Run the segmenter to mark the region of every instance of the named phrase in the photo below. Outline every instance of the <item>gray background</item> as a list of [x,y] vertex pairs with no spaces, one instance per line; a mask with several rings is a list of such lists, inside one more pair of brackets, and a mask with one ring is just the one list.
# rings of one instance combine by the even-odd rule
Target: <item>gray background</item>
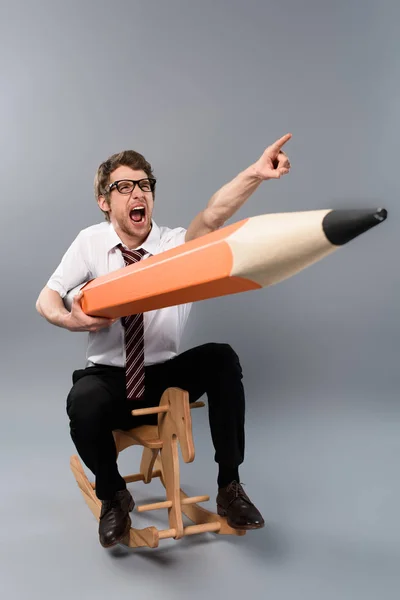
[[[398,599],[400,594],[400,548],[398,459],[400,446],[398,335],[399,274],[397,269],[399,96],[399,4],[390,0],[257,2],[253,1],[42,1],[3,3],[0,36],[1,93],[0,127],[2,207],[1,246],[2,316],[1,413],[0,590],[10,598],[107,598],[125,593],[136,598],[241,597],[284,599]],[[159,181],[155,217],[159,224],[186,226],[219,187],[257,159],[267,145],[290,130],[294,136],[286,148],[294,168],[284,180],[265,183],[231,221],[258,214],[329,207],[386,206],[389,220],[323,261],[274,288],[195,304],[182,349],[208,341],[228,341],[241,356],[247,394],[247,458],[241,472],[246,489],[266,518],[267,528],[235,540],[209,535],[162,543],[158,550],[105,552],[98,544],[97,529],[69,470],[69,456],[74,450],[69,437],[65,407],[72,369],[83,365],[86,337],[49,326],[35,311],[36,297],[79,229],[103,220],[93,198],[92,183],[97,165],[113,152],[129,147],[144,153],[153,165]],[[216,469],[205,410],[193,412],[196,462],[183,468],[182,480],[189,493],[209,493],[214,508]],[[131,486],[138,501],[161,497],[163,491],[156,484]],[[121,458],[123,473],[137,471],[139,451],[129,450]],[[166,523],[166,511],[150,515],[162,528]]]

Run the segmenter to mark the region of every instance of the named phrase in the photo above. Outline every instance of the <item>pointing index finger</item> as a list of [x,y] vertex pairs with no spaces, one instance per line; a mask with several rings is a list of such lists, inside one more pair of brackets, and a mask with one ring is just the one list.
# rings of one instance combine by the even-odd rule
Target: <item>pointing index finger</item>
[[284,145],[286,143],[291,139],[292,135],[293,134],[289,133],[283,136],[272,144],[271,147],[272,150],[279,152],[280,150]]

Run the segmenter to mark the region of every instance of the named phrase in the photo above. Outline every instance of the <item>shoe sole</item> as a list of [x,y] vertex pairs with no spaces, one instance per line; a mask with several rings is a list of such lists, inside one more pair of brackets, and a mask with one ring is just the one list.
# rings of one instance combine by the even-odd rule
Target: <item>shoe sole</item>
[[246,531],[260,529],[264,527],[266,523],[243,525],[245,526],[239,526],[233,523],[232,522],[227,516],[227,512],[224,508],[219,505],[217,505],[217,514],[222,517],[226,517],[227,519],[227,524],[233,529],[241,531]]

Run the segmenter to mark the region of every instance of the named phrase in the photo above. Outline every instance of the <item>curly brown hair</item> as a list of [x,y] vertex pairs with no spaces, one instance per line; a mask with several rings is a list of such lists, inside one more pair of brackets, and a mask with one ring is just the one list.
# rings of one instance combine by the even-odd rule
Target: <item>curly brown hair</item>
[[[94,181],[94,192],[96,201],[102,194],[108,202],[109,196],[109,192],[106,188],[110,181],[110,174],[116,169],[121,166],[126,166],[136,170],[143,170],[149,178],[154,178],[153,170],[150,163],[145,159],[143,155],[133,150],[125,150],[111,156],[98,167]],[[102,211],[107,221],[110,221],[109,213],[105,211]],[[153,192],[153,199],[155,196],[155,189]]]

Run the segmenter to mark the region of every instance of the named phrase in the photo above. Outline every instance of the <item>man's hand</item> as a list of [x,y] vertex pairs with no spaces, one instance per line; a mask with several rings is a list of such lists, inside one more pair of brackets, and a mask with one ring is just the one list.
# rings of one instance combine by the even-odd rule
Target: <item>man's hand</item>
[[110,319],[102,317],[92,317],[83,312],[80,303],[83,294],[80,291],[73,299],[70,313],[66,317],[64,322],[65,324],[65,328],[72,332],[82,332],[87,331],[94,332],[110,326],[119,319]]
[[282,151],[282,147],[291,139],[292,134],[286,134],[268,147],[266,149],[258,161],[253,166],[254,173],[257,178],[261,180],[278,179],[284,175],[288,174],[291,166],[287,155]]

